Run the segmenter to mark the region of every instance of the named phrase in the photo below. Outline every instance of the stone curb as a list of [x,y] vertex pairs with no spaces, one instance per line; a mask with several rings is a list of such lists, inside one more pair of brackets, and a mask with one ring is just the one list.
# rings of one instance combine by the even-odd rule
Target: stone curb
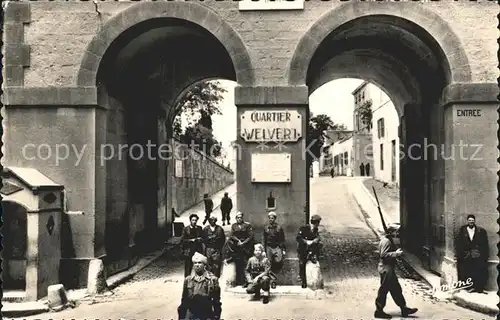
[[[499,309],[491,306],[473,301],[461,296],[460,293],[456,293],[452,295],[452,297],[454,303],[462,307],[475,311],[490,315],[496,315],[499,313]],[[363,208],[358,200],[356,195],[353,196],[366,222],[369,227],[374,233],[378,239],[384,235],[382,231],[375,227],[372,221],[372,218],[368,212]],[[432,281],[429,280],[423,272],[419,272],[419,268],[415,268],[412,262],[404,256],[401,256],[402,260],[416,273],[427,283],[432,286]],[[369,193],[367,189],[361,181],[362,186],[365,191]],[[369,198],[376,204],[375,200],[373,196]],[[384,219],[386,219],[386,216],[382,210],[384,215]]]
[[470,300],[465,297],[462,297],[460,292],[458,293],[457,293],[452,296],[455,303],[456,304],[462,307],[476,311],[493,316],[497,316],[499,314],[499,310],[497,306],[497,308],[493,308],[489,305],[482,303]]
[[18,303],[12,302],[2,302],[2,308],[1,312],[2,314],[2,318],[16,318],[30,316],[42,313],[49,312],[50,310],[48,306],[38,301],[33,302],[22,302]]
[[145,268],[155,261],[169,250],[171,249],[170,246],[142,258],[132,267],[129,269],[109,277],[106,281],[109,289],[113,289],[122,284],[132,279],[137,273]]

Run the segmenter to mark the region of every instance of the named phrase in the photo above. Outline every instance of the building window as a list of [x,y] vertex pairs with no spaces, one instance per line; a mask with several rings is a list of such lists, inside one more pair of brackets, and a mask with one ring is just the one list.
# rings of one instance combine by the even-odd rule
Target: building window
[[348,156],[348,152],[344,152],[344,157],[343,155],[344,159],[344,165],[345,165],[347,166],[349,161]]
[[384,137],[385,135],[385,129],[384,118],[380,118],[377,122],[377,126],[378,136],[379,139]]
[[380,144],[380,170],[383,171],[384,169],[384,153],[383,144]]

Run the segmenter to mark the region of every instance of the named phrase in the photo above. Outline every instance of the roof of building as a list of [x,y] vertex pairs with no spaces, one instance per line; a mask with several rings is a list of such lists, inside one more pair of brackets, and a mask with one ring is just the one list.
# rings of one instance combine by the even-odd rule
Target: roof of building
[[344,141],[348,139],[352,136],[353,132],[352,130],[328,130],[326,131],[325,132],[325,136],[326,136],[328,140],[327,142],[328,144],[332,144],[336,142],[340,142]]
[[369,84],[369,82],[367,81],[362,81],[364,82],[360,84],[352,93],[352,95],[354,95],[358,92],[363,88]]

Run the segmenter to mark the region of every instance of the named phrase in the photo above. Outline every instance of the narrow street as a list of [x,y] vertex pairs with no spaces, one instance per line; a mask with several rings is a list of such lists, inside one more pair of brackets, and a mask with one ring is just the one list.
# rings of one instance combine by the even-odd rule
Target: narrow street
[[[350,178],[340,177],[333,179],[329,177],[313,178],[311,190],[312,214],[317,213],[323,217],[321,230],[325,244],[324,259],[322,263],[326,286],[325,293],[314,297],[298,296],[272,296],[270,304],[265,305],[257,301],[250,301],[250,296],[224,292],[222,297],[223,319],[372,319],[376,294],[379,282],[376,267],[378,258],[376,253],[377,239],[365,222],[364,218],[355,201],[349,193],[349,183],[357,183]],[[165,256],[142,271],[131,280],[115,289],[113,295],[96,299],[94,302],[83,301],[75,308],[56,313],[36,316],[27,319],[84,319],[175,319],[177,315],[176,310],[180,300],[182,284],[182,262]],[[413,317],[424,319],[484,319],[488,316],[459,307],[452,303],[436,302],[425,292],[430,289],[421,281],[406,279],[401,274],[400,282],[409,306],[419,308],[419,312]],[[399,310],[389,295],[386,311],[396,318],[400,317]]]

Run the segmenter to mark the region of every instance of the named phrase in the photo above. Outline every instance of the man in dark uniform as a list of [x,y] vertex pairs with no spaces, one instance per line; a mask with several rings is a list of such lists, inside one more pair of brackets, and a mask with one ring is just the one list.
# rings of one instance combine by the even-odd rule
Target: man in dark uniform
[[183,229],[181,237],[181,243],[183,251],[185,262],[185,276],[190,275],[193,267],[192,262],[192,257],[196,252],[203,253],[204,251],[202,237],[202,230],[201,226],[196,225],[199,218],[196,214],[192,214],[189,216],[190,224]]
[[367,163],[365,167],[366,175],[366,176],[370,176],[370,163]]
[[363,176],[365,175],[365,167],[363,163],[361,163],[359,167],[360,169],[360,175]]
[[286,253],[285,240],[284,230],[276,222],[276,218],[277,216],[275,212],[272,211],[268,213],[269,221],[264,230],[264,239],[263,243],[266,250],[266,254],[271,264],[271,269],[272,273],[277,274],[281,269],[283,265],[283,258]]
[[203,223],[203,225],[205,225],[209,218],[213,210],[214,204],[212,200],[207,193],[204,194],[204,198],[205,214],[206,214]]
[[386,235],[381,238],[379,245],[379,250],[380,258],[377,269],[380,275],[381,282],[375,303],[376,305],[376,310],[374,314],[374,318],[391,319],[391,315],[386,314],[383,310],[386,304],[387,295],[390,291],[392,297],[395,302],[401,309],[401,313],[403,317],[416,313],[419,309],[415,308],[408,308],[395,272],[396,258],[402,256],[403,251],[395,246],[393,239],[399,236],[399,226],[395,225],[389,225]]
[[215,276],[220,277],[221,272],[222,258],[222,250],[225,243],[225,235],[224,231],[222,227],[216,224],[217,218],[212,215],[209,219],[209,225],[203,228],[203,239],[206,249],[206,256],[208,260],[207,265],[208,270],[212,272]]
[[181,304],[178,308],[178,313],[179,319],[186,320],[216,320],[220,319],[221,313],[221,292],[217,277],[210,272],[206,270],[207,258],[197,252],[192,258],[193,266],[194,271],[192,275],[187,276],[184,281]]
[[232,200],[229,197],[227,192],[225,192],[220,204],[220,209],[222,213],[222,223],[223,227],[225,225],[225,221],[227,221],[227,224],[230,225],[230,211],[232,210],[233,206]]
[[313,215],[310,220],[311,224],[306,226],[300,227],[296,240],[298,244],[299,272],[299,274],[303,289],[307,287],[306,274],[306,264],[309,259],[316,261],[319,257],[322,245],[318,230],[321,219],[320,215]]
[[236,268],[236,283],[246,285],[244,271],[248,260],[253,254],[254,237],[252,228],[250,224],[243,221],[243,214],[239,211],[236,215],[236,222],[231,227],[231,232],[228,238],[227,245],[227,254],[229,257],[229,261],[233,260]]
[[460,228],[457,238],[457,255],[459,279],[462,281],[466,282],[468,278],[471,278],[473,286],[472,285],[471,291],[481,293],[483,292],[488,278],[488,267],[487,263],[489,256],[489,245],[486,231],[475,224],[475,216],[470,213],[467,217],[467,224]]

